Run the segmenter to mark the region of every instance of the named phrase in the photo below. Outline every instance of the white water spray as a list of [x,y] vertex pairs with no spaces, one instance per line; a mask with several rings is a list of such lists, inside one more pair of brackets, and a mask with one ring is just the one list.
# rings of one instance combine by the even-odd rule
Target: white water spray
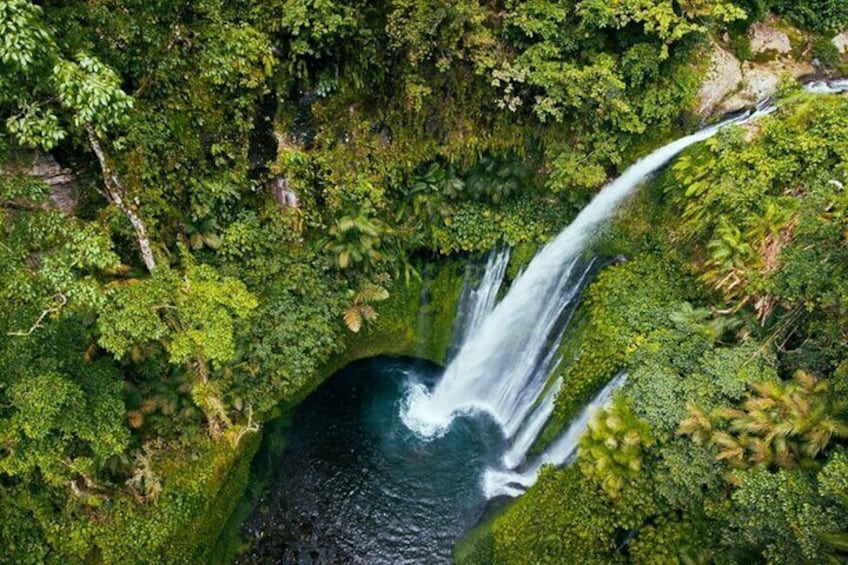
[[740,123],[770,112],[774,108],[764,108],[706,129],[666,145],[630,167],[617,179],[606,186],[561,234],[537,254],[525,271],[513,284],[508,294],[466,337],[459,351],[432,392],[419,388],[412,392],[404,407],[403,419],[410,428],[421,436],[429,437],[442,434],[458,414],[486,411],[501,425],[507,438],[513,437],[537,402],[547,380],[550,358],[551,340],[562,326],[558,323],[569,305],[573,305],[589,271],[578,264],[595,229],[612,216],[617,206],[651,175],[684,149],[714,135],[720,127],[729,123]]
[[843,78],[845,79],[826,80],[811,82],[804,85],[803,90],[807,92],[818,94],[835,94],[844,92],[848,92],[848,78]]
[[497,496],[518,496],[536,482],[539,472],[544,465],[561,466],[573,458],[576,454],[580,438],[587,429],[590,420],[598,409],[608,404],[616,391],[623,386],[626,380],[626,373],[621,373],[612,380],[600,391],[571,423],[565,433],[555,441],[528,467],[522,471],[508,471],[493,469],[488,469],[484,474],[482,482],[484,492],[487,498],[493,498]]
[[469,285],[463,289],[463,295],[460,300],[460,304],[464,306],[459,326],[454,328],[454,340],[460,346],[464,343],[468,336],[474,334],[485,319],[493,309],[497,300],[497,296],[500,290],[509,261],[510,251],[507,246],[502,249],[491,253],[486,264],[482,279],[476,287]]
[[524,462],[528,451],[538,437],[554,410],[556,397],[562,385],[562,380],[558,378],[552,387],[546,392],[538,405],[528,418],[520,431],[516,436],[508,451],[504,454],[503,463],[508,469],[514,469]]
[[[559,236],[537,254],[526,269],[515,281],[504,299],[494,307],[509,257],[500,254],[490,259],[484,278],[472,302],[470,319],[465,322],[459,350],[432,392],[422,385],[413,385],[401,408],[401,416],[408,427],[420,436],[435,437],[444,433],[457,415],[485,411],[498,422],[512,445],[503,458],[504,469],[518,469],[552,412],[561,380],[546,387],[555,350],[582,290],[592,272],[593,262],[586,263],[582,257],[596,229],[611,218],[620,203],[647,179],[687,147],[710,138],[727,124],[742,124],[773,112],[777,108],[765,101],[753,111],[704,129],[664,146],[628,168],[619,178],[608,184]],[[585,431],[591,408],[603,405],[624,382],[624,376],[619,376],[607,385],[571,424],[566,433],[552,444],[536,461],[520,471],[489,469],[484,478],[484,489],[489,497],[501,495],[517,496],[535,482],[540,468],[545,464],[561,465],[574,455],[580,435]],[[848,91],[848,80],[814,82],[803,87],[805,91],[815,93],[836,93]]]

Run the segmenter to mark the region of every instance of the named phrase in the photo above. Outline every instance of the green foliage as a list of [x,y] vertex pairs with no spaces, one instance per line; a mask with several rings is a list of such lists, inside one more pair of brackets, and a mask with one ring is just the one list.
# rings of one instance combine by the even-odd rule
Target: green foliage
[[271,30],[282,32],[288,36],[287,46],[290,72],[296,76],[307,76],[309,72],[309,62],[331,57],[335,49],[342,48],[343,44],[357,38],[360,33],[355,8],[340,2],[324,0],[283,0],[276,3],[274,14],[268,23]]
[[200,77],[214,85],[225,90],[238,92],[238,89],[255,89],[263,87],[267,78],[271,76],[274,66],[274,59],[269,38],[259,30],[249,25],[226,22],[220,26],[213,27],[209,32],[209,36],[202,39],[212,47],[204,52],[199,63],[202,69]]
[[[684,220],[677,234],[683,239],[705,245],[710,253],[702,263],[702,278],[738,305],[748,304],[756,309],[761,321],[765,321],[778,303],[787,308],[800,303],[809,308],[830,293],[822,287],[790,290],[788,280],[804,280],[814,285],[823,275],[834,281],[841,278],[841,261],[805,259],[799,250],[821,249],[824,254],[842,254],[843,246],[837,243],[831,219],[843,215],[842,200],[833,190],[843,184],[846,112],[844,98],[824,98],[802,100],[783,111],[785,115],[767,118],[753,141],[748,141],[739,129],[729,130],[682,156],[673,166],[674,181],[666,184],[669,198],[680,210]],[[830,243],[823,240],[826,229]]]
[[[351,305],[345,311],[343,315],[345,324],[351,332],[358,333],[361,329],[364,322],[374,322],[377,318],[377,314],[371,303],[378,302],[388,299],[390,295],[387,289],[379,284],[380,280],[378,283],[369,284],[353,294]],[[388,275],[384,273],[383,279],[389,279]]]
[[655,523],[647,525],[641,528],[629,545],[631,562],[637,564],[676,563],[708,563],[716,552],[715,541],[709,528],[702,520],[682,520],[673,514],[660,516]]
[[514,563],[528,561],[538,563],[614,563],[624,560],[613,553],[615,546],[615,521],[606,503],[589,484],[580,480],[580,473],[573,467],[560,470],[544,469],[533,489],[516,501],[507,514],[496,519],[492,527],[495,547],[493,563]]
[[610,406],[601,408],[590,421],[587,433],[581,438],[578,456],[578,467],[585,477],[598,486],[612,499],[618,498],[625,483],[639,474],[642,469],[642,455],[644,449],[655,443],[649,425],[634,414],[628,401],[623,397],[618,397]]
[[782,384],[772,382],[751,384],[752,392],[742,405],[742,409],[728,408],[717,409],[709,416],[695,405],[688,406],[690,416],[680,424],[679,433],[691,436],[697,444],[717,447],[717,459],[726,461],[734,467],[791,468],[808,464],[824,453],[832,440],[848,438],[848,423],[844,418],[846,407],[845,400],[833,398],[827,381],[819,381],[810,375],[798,371],[793,382]]
[[[140,356],[139,351],[153,342],[159,342],[168,354],[170,363],[174,365],[189,365],[194,376],[191,388],[191,397],[205,414],[213,436],[220,436],[220,426],[233,427],[227,407],[222,401],[223,383],[218,380],[209,381],[211,371],[221,372],[223,365],[235,358],[235,319],[244,318],[258,305],[257,300],[246,288],[242,282],[230,277],[222,277],[209,265],[196,265],[190,259],[183,275],[164,267],[159,267],[149,279],[132,281],[113,290],[99,317],[100,345],[120,359],[130,353]],[[253,407],[247,407],[248,417]]]
[[123,92],[118,75],[95,58],[84,54],[77,54],[75,62],[60,61],[54,70],[59,99],[64,106],[73,112],[72,122],[78,129],[87,124],[92,124],[99,135],[105,135],[108,131],[125,123],[133,106],[132,99]]
[[[848,457],[841,451],[834,454],[818,474],[819,493],[824,499],[835,506],[834,511],[838,512],[840,524],[844,524],[844,517],[848,511],[848,472]],[[825,553],[832,560],[843,560],[848,552],[848,547],[846,547],[846,528],[842,525],[837,529],[826,529],[818,534],[825,548]]]
[[459,61],[470,63],[479,73],[487,70],[493,64],[492,48],[496,42],[493,33],[485,24],[488,15],[484,7],[475,2],[447,2],[443,0],[394,0],[388,17],[387,32],[393,46],[406,54],[407,62],[413,68],[429,62],[434,63],[436,71],[444,72]]
[[[668,302],[683,295],[680,275],[666,263],[649,255],[641,255],[618,266],[607,268],[589,288],[578,321],[578,328],[564,345],[565,362],[562,368],[563,385],[557,397],[554,413],[540,440],[541,444],[551,441],[595,391],[625,367],[648,333],[662,326],[672,307]],[[653,285],[645,285],[641,282],[647,276],[651,277]]]
[[812,56],[817,59],[826,67],[833,69],[840,69],[844,63],[842,55],[839,50],[833,42],[831,38],[827,37],[818,37],[813,41],[812,50]]
[[90,54],[82,52],[76,54],[73,61],[62,57],[59,48],[44,22],[42,9],[26,1],[16,1],[4,4],[0,17],[0,28],[4,35],[4,44],[0,53],[0,60],[13,81],[0,83],[0,105],[10,104],[15,110],[6,120],[6,127],[20,144],[50,150],[67,136],[67,130],[57,114],[62,109],[69,114],[70,122],[79,130],[85,125],[91,125],[100,136],[126,123],[134,102],[121,88],[121,82],[116,72]]
[[785,16],[795,24],[803,28],[834,34],[844,30],[848,24],[848,14],[843,3],[838,0],[809,0],[802,2],[787,0],[768,0],[769,8],[775,12]]
[[371,266],[378,264],[383,256],[380,250],[382,239],[387,230],[383,222],[373,217],[373,211],[366,207],[352,212],[337,219],[328,231],[329,237],[325,245],[335,258],[336,264],[342,269],[361,264]]
[[628,389],[634,400],[637,413],[648,421],[655,430],[671,435],[687,414],[685,400],[697,398],[702,405],[714,409],[741,398],[748,384],[766,379],[775,379],[775,357],[753,342],[727,347],[715,347],[715,341],[697,333],[697,328],[674,326],[658,330],[649,335],[641,349],[632,356]]
[[642,25],[648,34],[654,34],[666,43],[670,43],[691,33],[702,32],[706,30],[700,22],[710,18],[724,22],[730,22],[745,16],[744,12],[731,3],[713,2],[686,2],[676,11],[671,3],[659,2],[626,2],[613,6],[597,0],[581,2],[578,10],[587,26],[603,29],[608,27],[621,28],[632,22],[636,22]]
[[66,218],[59,211],[48,207],[48,187],[40,181],[25,174],[10,172],[0,175],[0,268],[4,272],[0,282],[1,311],[5,317],[0,325],[5,332],[26,335],[36,332],[46,322],[65,312],[83,314],[103,303],[104,273],[120,270],[120,261],[107,227],[97,222],[87,222],[77,218]]
[[190,265],[183,276],[163,268],[158,270],[151,278],[121,286],[114,290],[110,301],[100,316],[101,345],[119,358],[127,354],[131,348],[152,340],[163,341],[172,363],[180,364],[199,356],[214,362],[226,362],[233,358],[235,350],[233,335],[233,317],[243,318],[258,305],[256,300],[239,280],[228,277],[221,277],[208,265]]
[[118,373],[104,360],[88,367],[85,380],[80,380],[80,376],[56,371],[51,373],[42,367],[27,371],[22,370],[18,378],[9,383],[4,395],[9,407],[3,411],[8,415],[0,421],[0,442],[5,450],[0,462],[0,472],[10,477],[33,478],[38,474],[48,485],[65,487],[81,477],[83,486],[93,480],[97,467],[113,456],[123,453],[128,446],[128,434],[124,422]]
[[3,4],[0,20],[0,30],[4,39],[0,56],[0,61],[16,69],[24,71],[38,64],[45,52],[55,47],[52,37],[44,27],[41,20],[44,9],[26,0],[12,0]]
[[837,527],[837,515],[832,507],[824,506],[821,498],[817,495],[814,480],[797,470],[782,470],[776,473],[760,470],[746,474],[739,488],[733,495],[733,509],[725,543],[737,547],[752,557],[756,555],[769,561],[787,561],[791,562],[818,561],[823,558],[824,552],[818,532],[832,530]]

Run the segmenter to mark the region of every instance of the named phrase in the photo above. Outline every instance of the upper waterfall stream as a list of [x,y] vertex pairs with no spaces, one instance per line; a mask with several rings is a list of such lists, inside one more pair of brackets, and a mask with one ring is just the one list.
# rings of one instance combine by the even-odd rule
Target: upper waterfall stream
[[[487,413],[498,423],[511,446],[503,458],[503,468],[512,469],[521,465],[553,409],[555,394],[561,383],[548,384],[556,347],[575,309],[580,293],[595,269],[597,261],[584,259],[589,244],[598,228],[611,218],[620,204],[651,176],[687,147],[710,138],[727,124],[741,124],[774,111],[774,106],[764,104],[756,110],[701,130],[662,147],[625,170],[623,174],[604,188],[557,237],[537,254],[496,306],[493,300],[501,286],[508,256],[504,252],[492,257],[480,285],[464,308],[473,312],[462,336],[460,347],[433,389],[414,383],[401,407],[401,417],[408,427],[424,439],[444,435],[456,417],[464,414]],[[564,447],[557,442],[522,474],[497,472],[494,468],[487,474],[485,488],[488,495],[519,494],[520,490],[507,485],[511,480],[524,487],[535,481],[535,476],[543,463],[561,464],[573,452],[581,430],[573,430],[573,445]]]

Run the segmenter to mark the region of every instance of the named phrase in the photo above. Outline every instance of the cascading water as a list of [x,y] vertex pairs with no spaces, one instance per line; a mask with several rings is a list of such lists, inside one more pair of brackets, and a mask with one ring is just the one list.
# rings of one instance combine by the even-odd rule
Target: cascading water
[[497,496],[517,496],[535,483],[542,466],[547,465],[561,466],[571,460],[577,450],[580,438],[588,427],[589,421],[595,412],[609,402],[613,394],[626,382],[626,373],[621,373],[612,380],[600,391],[571,423],[565,433],[552,443],[550,447],[530,465],[522,471],[507,471],[489,468],[483,475],[483,489],[487,498],[493,498]]
[[[508,256],[502,253],[491,258],[479,291],[480,298],[473,302],[471,318],[462,337],[461,346],[432,391],[421,385],[413,385],[401,408],[401,416],[405,424],[419,436],[426,438],[443,435],[456,416],[476,412],[488,413],[501,427],[511,446],[503,458],[504,469],[515,469],[525,461],[526,455],[552,412],[556,394],[562,382],[548,383],[555,347],[564,330],[564,324],[594,266],[594,260],[587,262],[582,259],[591,238],[599,226],[611,218],[618,205],[648,178],[686,148],[711,137],[726,125],[744,123],[775,111],[776,107],[764,101],[757,109],[677,140],[659,149],[631,166],[618,178],[606,186],[563,232],[536,255],[527,268],[514,282],[504,299],[495,306],[494,300],[500,288]],[[584,411],[565,435],[557,441],[535,462],[522,472],[489,470],[486,479],[487,495],[516,494],[521,491],[513,483],[523,487],[533,483],[540,467],[545,463],[561,464],[575,451],[577,438],[584,428],[588,412]],[[848,80],[810,83],[803,88],[810,93],[834,93],[848,91]],[[623,381],[622,377],[612,380],[592,403],[604,402]]]
[[[470,328],[458,352],[447,368],[456,375],[484,375],[493,367],[508,367],[515,378],[497,379],[503,372],[474,380],[454,378],[446,374],[432,393],[420,385],[414,385],[402,410],[402,418],[411,429],[423,437],[441,436],[445,433],[455,414],[462,412],[487,412],[500,424],[508,438],[516,433],[544,387],[556,349],[550,345],[557,341],[583,287],[596,266],[596,259],[587,261],[572,255],[564,268],[555,269],[557,280],[546,281],[538,277],[527,278],[530,270],[515,281],[507,296],[529,293],[548,307],[516,311],[503,309],[506,299],[493,309],[488,305],[489,312],[474,303],[469,307],[475,314],[468,323]],[[501,281],[487,273],[483,282],[499,287]],[[481,285],[480,294],[485,297],[492,293]],[[483,319],[474,318],[482,313]]]
[[566,307],[574,302],[587,272],[585,267],[581,270],[578,264],[595,229],[611,217],[618,204],[646,179],[684,149],[714,135],[720,127],[729,123],[741,123],[773,109],[766,108],[700,131],[663,147],[630,167],[617,179],[605,187],[561,234],[537,254],[525,271],[513,284],[505,298],[470,332],[456,356],[449,364],[442,379],[431,392],[417,390],[405,405],[403,417],[412,430],[423,436],[442,434],[457,414],[478,411],[488,412],[502,427],[507,438],[512,438],[535,405],[547,379],[544,363],[550,340]]
[[468,336],[476,332],[482,322],[494,308],[504,277],[509,262],[510,252],[509,248],[505,247],[490,254],[485,267],[481,281],[476,287],[468,282],[472,273],[466,273],[466,279],[460,299],[460,310],[453,328],[454,344],[460,348]]
[[557,379],[553,386],[546,392],[538,405],[528,418],[521,430],[516,436],[507,452],[503,455],[503,464],[510,469],[514,469],[524,462],[528,451],[538,437],[554,410],[556,397],[562,385],[562,379]]
[[828,80],[811,82],[805,85],[803,89],[807,92],[818,94],[831,94],[844,92],[848,92],[848,79],[837,79],[835,80]]

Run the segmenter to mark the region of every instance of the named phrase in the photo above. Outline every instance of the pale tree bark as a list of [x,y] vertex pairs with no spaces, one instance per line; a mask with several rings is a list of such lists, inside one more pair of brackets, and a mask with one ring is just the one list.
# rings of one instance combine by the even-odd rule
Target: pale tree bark
[[56,297],[58,304],[43,310],[39,316],[29,329],[24,331],[13,331],[7,332],[7,335],[12,336],[29,336],[42,326],[42,323],[47,316],[51,314],[58,314],[68,301],[67,297],[61,292],[56,295]]
[[[225,406],[223,402],[218,396],[213,394],[207,389],[204,393],[192,395],[195,402],[199,406],[206,416],[210,434],[215,439],[222,437],[222,425],[227,429],[232,428],[232,423],[229,417]],[[205,358],[202,353],[198,353],[192,364],[190,365],[200,382],[194,386],[196,387],[206,388],[209,383],[209,371]]]
[[99,162],[106,191],[105,195],[108,200],[115,205],[126,215],[134,229],[139,246],[142,258],[148,271],[152,272],[156,266],[155,259],[145,225],[127,198],[127,192],[117,175],[108,164],[105,153],[93,128],[90,124],[86,124],[85,129],[88,135],[89,142]]

